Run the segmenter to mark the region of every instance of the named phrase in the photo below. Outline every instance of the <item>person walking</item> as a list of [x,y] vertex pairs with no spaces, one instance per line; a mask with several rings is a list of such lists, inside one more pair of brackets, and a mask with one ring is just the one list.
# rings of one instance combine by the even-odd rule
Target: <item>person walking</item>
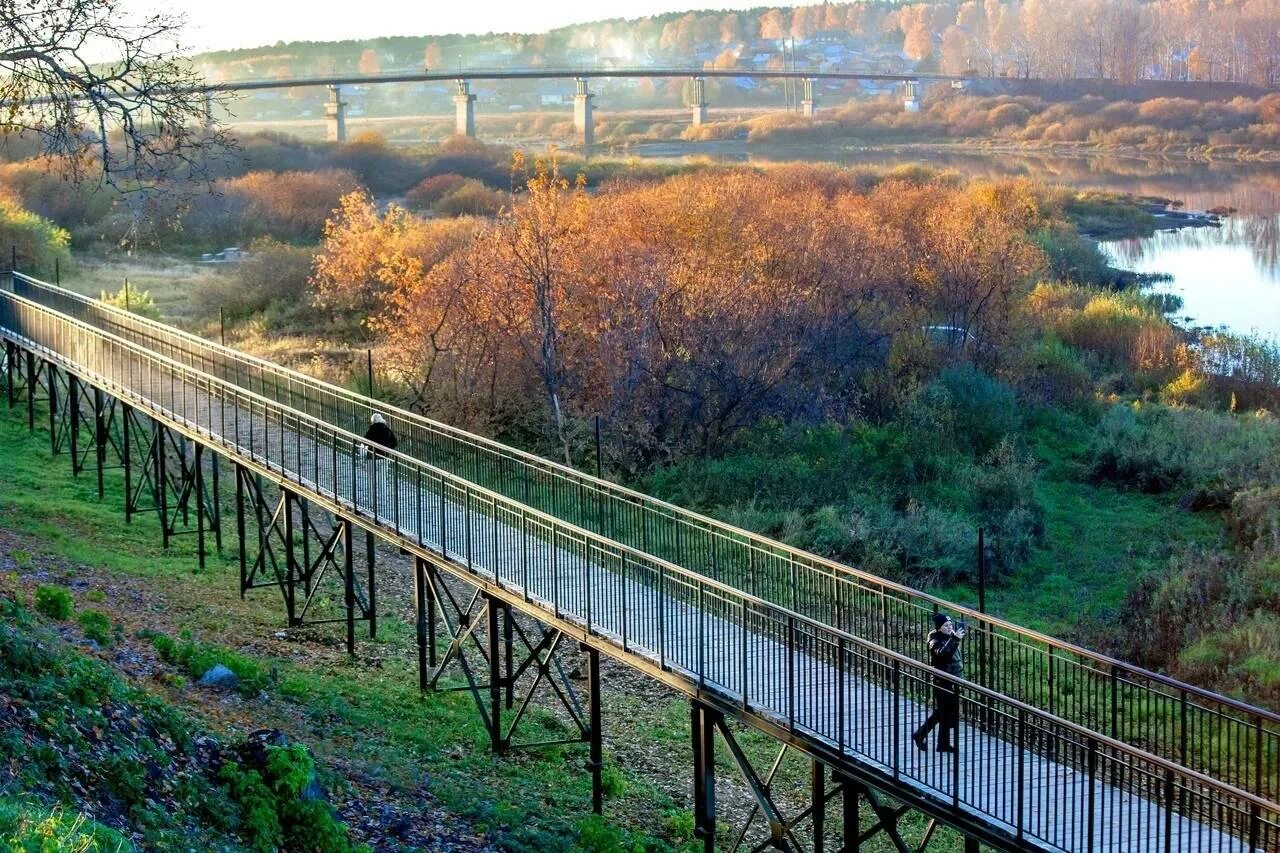
[[[912,736],[913,743],[922,751],[927,750],[926,739],[933,728],[939,727],[936,746],[937,752],[948,753],[956,751],[951,737],[954,730],[958,741],[959,709],[959,694],[955,683],[945,677],[936,675],[933,680],[934,709]],[[928,634],[929,661],[931,666],[951,676],[963,677],[963,660],[961,643],[966,633],[963,623],[958,626],[945,613],[935,613],[933,617],[935,629]]]
[[[386,496],[390,494],[388,479],[389,458],[380,452],[377,448],[393,450],[398,446],[398,439],[387,423],[382,414],[375,412],[370,415],[370,424],[364,435],[364,439],[376,447],[371,451],[374,459],[368,470],[369,494],[378,496],[377,507],[381,511],[387,504]],[[359,456],[364,461],[370,454],[370,449],[362,443],[359,449]]]

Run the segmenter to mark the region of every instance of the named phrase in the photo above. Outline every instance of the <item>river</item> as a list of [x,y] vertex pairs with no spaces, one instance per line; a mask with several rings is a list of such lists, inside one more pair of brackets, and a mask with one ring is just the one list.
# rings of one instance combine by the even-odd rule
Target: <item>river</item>
[[1222,227],[1162,231],[1149,238],[1102,242],[1102,249],[1115,266],[1138,272],[1167,274],[1173,279],[1153,286],[1154,290],[1176,293],[1184,302],[1174,318],[1185,326],[1223,328],[1280,340],[1280,164],[1193,161],[1185,159],[1088,153],[1066,155],[1019,151],[987,151],[941,146],[914,146],[866,151],[796,150],[761,151],[736,142],[719,144],[638,146],[629,153],[666,160],[705,159],[724,161],[769,162],[800,159],[886,167],[922,162],[976,177],[994,178],[1020,176],[1079,189],[1099,189],[1181,200],[1187,211],[1229,206],[1238,212],[1225,218]]

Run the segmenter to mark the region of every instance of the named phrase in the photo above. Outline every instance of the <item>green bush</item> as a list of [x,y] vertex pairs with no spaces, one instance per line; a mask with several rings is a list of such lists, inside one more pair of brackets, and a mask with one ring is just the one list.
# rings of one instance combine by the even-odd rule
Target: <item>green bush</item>
[[265,766],[261,772],[234,761],[226,763],[219,771],[218,778],[241,811],[240,831],[253,850],[272,851],[282,848],[315,851],[319,853],[346,853],[353,850],[345,824],[337,820],[330,805],[320,800],[302,800],[301,795],[315,775],[314,763],[305,746],[267,746]]
[[35,595],[35,605],[38,612],[49,618],[61,621],[70,619],[74,611],[73,599],[69,590],[62,586],[40,584],[37,588]]
[[1016,431],[1021,426],[1021,414],[1016,396],[1012,388],[973,366],[966,364],[944,369],[934,382],[927,386],[910,405],[908,427],[925,433],[930,444],[940,439],[963,452],[980,456],[994,449],[1004,437]]
[[95,610],[85,610],[78,615],[77,621],[87,638],[94,641],[103,646],[110,645],[112,640],[112,626],[109,617],[101,611]]
[[1100,421],[1087,454],[1088,474],[1096,481],[1106,481],[1154,493],[1185,487],[1216,496],[1224,505],[1235,490],[1252,486],[1280,484],[1280,423],[1267,414],[1236,415],[1190,407],[1171,407],[1156,405],[1114,405]]
[[149,319],[160,319],[159,311],[151,294],[146,290],[140,291],[123,283],[121,289],[113,294],[103,291],[100,295],[99,300],[104,303],[130,312]]
[[1091,373],[1077,350],[1065,344],[1055,335],[1049,334],[1037,339],[1034,344],[1019,353],[1016,368],[1016,386],[1027,395],[1043,402],[1069,406],[1074,405],[1088,398],[1093,384]]
[[166,635],[157,633],[153,638],[153,644],[162,660],[184,669],[191,678],[198,679],[214,666],[220,664],[235,674],[239,680],[237,689],[246,698],[255,696],[267,687],[269,674],[257,663],[232,651],[215,646],[194,641],[184,634],[176,641]]
[[0,245],[3,249],[6,265],[11,253],[15,253],[19,270],[41,275],[48,275],[52,273],[56,261],[65,268],[69,260],[70,234],[49,221],[6,200],[0,198]]
[[131,849],[125,838],[115,831],[99,824],[87,815],[55,805],[51,808],[35,803],[0,797],[0,848],[11,853],[116,853]]

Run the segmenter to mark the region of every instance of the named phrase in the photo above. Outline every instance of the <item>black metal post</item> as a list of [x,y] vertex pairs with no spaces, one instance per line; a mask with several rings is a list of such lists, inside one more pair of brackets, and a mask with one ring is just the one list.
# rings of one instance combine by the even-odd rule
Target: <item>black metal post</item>
[[372,399],[375,395],[374,378],[373,367],[372,350],[368,348],[366,352],[367,358],[367,372],[368,396]]
[[[978,608],[980,613],[986,614],[986,568],[985,531],[984,527],[979,527],[977,541]],[[987,677],[987,659],[993,644],[989,640],[990,626],[983,620],[980,624],[978,656],[979,671],[978,676],[978,683],[984,686],[990,686]],[[984,703],[989,711],[990,701],[985,699]]]
[[131,463],[132,447],[131,428],[132,408],[126,404],[121,403],[123,459],[125,498],[125,515],[126,523],[130,523],[132,519],[132,468]]
[[167,479],[165,443],[165,428],[158,420],[153,418],[152,422],[153,426],[154,481],[154,490],[162,528],[162,546],[167,550],[169,546],[170,532],[168,510]]
[[346,640],[348,655],[353,657],[355,653],[355,592],[354,585],[353,534],[351,520],[342,519],[344,543],[344,578],[345,582],[344,595],[346,614]]
[[126,313],[131,311],[130,303],[129,282],[127,276],[124,280],[123,291],[124,293],[125,307]]
[[503,634],[504,654],[504,664],[507,675],[504,685],[504,695],[505,707],[509,710],[514,707],[514,679],[510,676],[515,672],[514,657],[514,621],[510,607],[504,604]]
[[211,485],[212,489],[210,505],[212,515],[211,520],[215,538],[215,547],[220,554],[223,546],[222,535],[220,493],[220,473],[219,454],[215,451],[211,456],[210,466],[211,470]]
[[194,474],[195,482],[194,486],[196,503],[197,529],[197,548],[198,564],[201,569],[206,568],[205,523],[205,486],[203,474],[203,445],[195,442],[194,449]]
[[78,476],[81,472],[81,467],[79,453],[79,425],[80,421],[79,402],[80,391],[78,379],[74,373],[68,372],[68,420],[69,428],[68,441],[69,451],[71,455],[73,475]]
[[220,342],[224,347],[226,343],[226,338],[225,333],[226,329],[225,318],[225,312],[224,308],[220,306],[219,309],[220,335]]
[[56,372],[56,365],[51,361],[46,361],[45,369],[48,397],[48,409],[51,453],[56,456],[59,451],[57,435],[58,402]]
[[30,351],[26,351],[27,375],[27,388],[28,420],[29,432],[34,432],[35,412],[35,393],[37,378],[36,378],[35,355]]
[[281,495],[283,516],[286,559],[285,584],[285,598],[287,614],[287,623],[291,628],[299,624],[296,616],[295,600],[296,592],[296,580],[299,574],[295,550],[294,509],[296,502],[295,496],[288,490],[281,488]]
[[595,460],[596,475],[597,479],[602,479],[602,456],[601,425],[598,413],[594,419]]
[[240,597],[244,599],[248,580],[247,569],[246,532],[244,497],[246,472],[242,465],[237,462],[235,466],[236,492],[236,523],[239,549]]
[[696,700],[691,700],[691,726],[694,767],[694,836],[702,839],[705,853],[714,853],[716,816],[715,787],[714,738],[715,727],[711,709]]
[[[416,609],[416,631],[420,690],[424,692],[428,689],[429,677],[427,659],[428,655],[427,644],[427,603],[425,559],[415,556],[414,560],[415,566],[414,580]],[[430,664],[434,667],[434,658]]]
[[825,840],[825,766],[816,759],[811,762],[811,812],[813,847],[814,853],[823,853]]
[[55,284],[60,286],[60,259],[55,256]]
[[94,392],[95,426],[95,454],[98,497],[102,500],[105,494],[104,472],[106,449],[109,436],[104,409],[105,403],[103,391],[95,386]]
[[489,671],[489,715],[491,746],[496,753],[504,753],[506,745],[502,733],[501,719],[503,700],[503,676],[499,645],[501,606],[496,598],[488,596],[486,601],[487,623],[487,644]]
[[6,393],[8,405],[11,410],[16,405],[16,393],[14,384],[15,366],[15,361],[17,357],[17,350],[13,342],[8,340],[4,341],[5,353],[6,379]]
[[376,612],[375,558],[375,543],[373,533],[366,531],[367,582],[369,638],[375,640],[377,627]]
[[849,777],[839,774],[834,777],[840,786],[841,804],[841,831],[844,851],[855,851],[859,849],[860,825],[859,798],[860,794],[858,785]]
[[602,721],[599,654],[597,649],[584,645],[581,649],[587,653],[589,706],[589,758],[587,767],[592,777],[592,809],[594,814],[600,815],[603,811],[603,794]]

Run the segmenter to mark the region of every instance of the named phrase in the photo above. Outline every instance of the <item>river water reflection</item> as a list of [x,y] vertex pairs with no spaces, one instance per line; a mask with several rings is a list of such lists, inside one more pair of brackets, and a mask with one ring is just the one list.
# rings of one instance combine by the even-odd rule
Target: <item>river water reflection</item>
[[705,152],[712,160],[760,162],[803,160],[886,167],[922,162],[976,177],[995,178],[1021,176],[1080,189],[1093,188],[1182,200],[1189,211],[1229,206],[1239,212],[1226,218],[1222,227],[1162,231],[1149,238],[1106,242],[1101,247],[1116,266],[1139,272],[1170,274],[1173,279],[1154,288],[1178,294],[1184,300],[1176,318],[1185,325],[1218,327],[1280,339],[1280,164],[1195,162],[1179,158],[1152,158],[1103,154],[1054,155],[1020,152],[959,151],[941,146],[859,152],[746,150],[740,143],[708,148],[656,146],[631,152],[671,160],[687,159],[690,151]]

